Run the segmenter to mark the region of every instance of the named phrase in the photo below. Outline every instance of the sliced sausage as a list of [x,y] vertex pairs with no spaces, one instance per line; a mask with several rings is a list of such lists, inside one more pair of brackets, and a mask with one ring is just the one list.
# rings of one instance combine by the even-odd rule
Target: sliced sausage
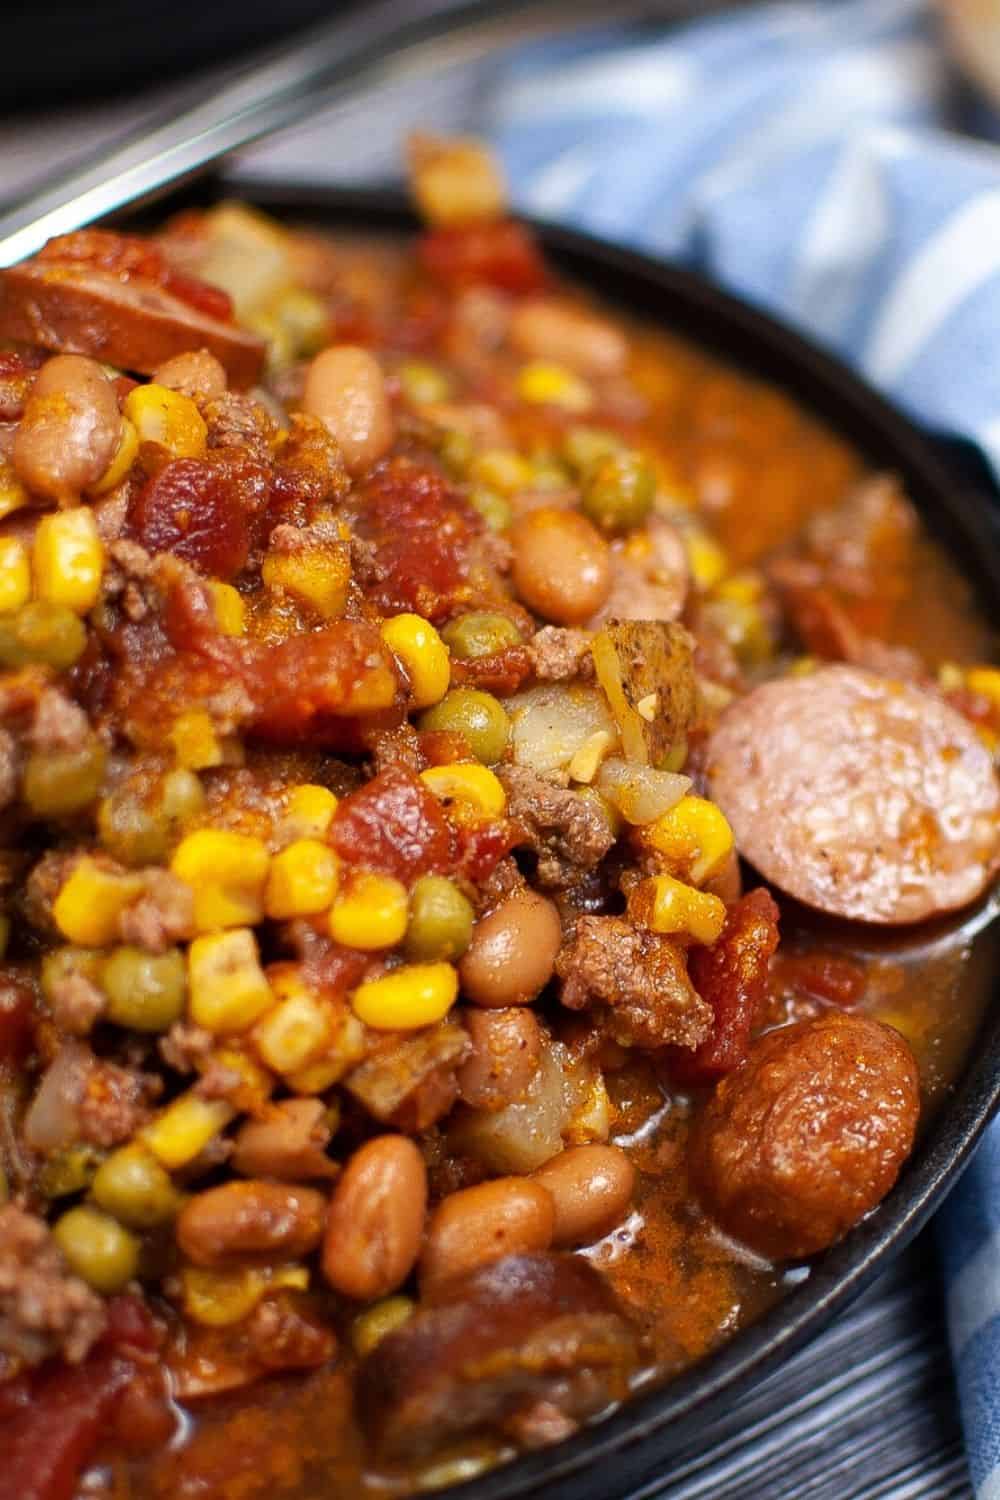
[[967,721],[932,693],[852,667],[832,666],[807,676],[764,684],[726,708],[709,743],[706,760],[709,791],[732,825],[740,853],[774,884],[806,904],[833,915],[882,924],[915,922],[966,905],[982,892],[1000,861],[1000,790],[989,753]]
[[253,385],[263,365],[265,346],[259,338],[240,328],[208,316],[155,285],[141,280],[123,281],[111,273],[77,265],[31,261],[0,271],[0,336],[62,352],[86,354],[126,370],[148,375],[177,354],[202,349],[217,357],[235,387]]
[[378,1449],[388,1457],[413,1457],[431,1452],[448,1439],[528,1417],[542,1403],[549,1403],[565,1417],[567,1431],[625,1393],[639,1357],[639,1340],[601,1275],[579,1257],[540,1253],[510,1256],[453,1281],[425,1299],[417,1313],[400,1328],[384,1337],[363,1363],[357,1407]]
[[819,1252],[838,1240],[886,1196],[911,1148],[919,1113],[919,1072],[907,1044],[895,1030],[862,1014],[834,1011],[772,1031],[753,1043],[745,1063],[722,1081],[693,1127],[690,1145],[691,1177],[705,1204],[725,1230],[773,1260],[797,1259]]

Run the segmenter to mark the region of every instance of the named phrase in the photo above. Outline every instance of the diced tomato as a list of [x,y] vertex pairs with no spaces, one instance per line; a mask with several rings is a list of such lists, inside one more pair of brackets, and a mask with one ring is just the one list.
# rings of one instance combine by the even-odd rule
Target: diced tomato
[[0,1064],[22,1061],[30,1047],[32,1039],[33,995],[30,986],[13,978],[0,978]]
[[440,872],[449,867],[452,852],[451,831],[440,804],[419,778],[401,767],[391,766],[337,804],[328,839],[342,859],[355,865],[385,872],[407,882],[426,872]]
[[357,521],[358,532],[376,548],[376,574],[368,591],[369,599],[386,615],[412,610],[434,621],[449,615],[465,584],[469,548],[480,531],[481,522],[464,500],[452,493],[441,474],[401,457],[382,467],[365,486]]
[[436,230],[424,235],[418,244],[418,252],[425,268],[430,275],[452,288],[475,283],[485,283],[516,294],[523,294],[539,290],[547,283],[547,272],[541,253],[530,230],[512,220],[502,220],[494,223]]
[[515,644],[485,656],[452,663],[452,684],[456,686],[466,685],[505,697],[512,695],[533,672],[533,662],[527,646]]
[[499,822],[488,822],[461,828],[458,833],[458,848],[455,871],[476,885],[486,880],[501,859],[505,857],[523,836],[511,821],[504,820]]
[[714,1011],[713,1029],[707,1039],[693,1051],[678,1047],[665,1048],[671,1077],[680,1085],[704,1085],[712,1083],[739,1065],[747,1054],[752,1028],[757,1020],[765,998],[770,960],[778,945],[778,907],[766,889],[757,888],[730,905],[721,937],[710,947],[693,947],[687,967],[695,989]]
[[249,555],[254,521],[267,504],[269,486],[266,469],[248,460],[211,461],[196,459],[179,459],[166,464],[146,484],[129,509],[129,527],[136,540],[151,553],[170,552],[215,578],[230,579],[243,568]]
[[56,1365],[35,1382],[31,1403],[0,1426],[0,1500],[73,1500],[78,1476],[92,1454],[120,1396],[135,1372],[132,1361],[103,1350],[78,1367]]
[[[376,628],[366,622],[342,619],[314,632],[290,637],[285,640],[244,654],[244,682],[255,703],[254,727],[257,733],[274,742],[289,743],[306,737],[315,743],[341,748],[349,747],[371,686],[391,690],[399,680],[394,661]],[[404,716],[401,708],[395,712],[395,723]]]
[[858,962],[840,954],[818,951],[804,954],[784,954],[777,960],[777,971],[774,977],[778,985],[791,990],[795,993],[847,1008],[856,1005],[864,994],[866,983],[865,970]]

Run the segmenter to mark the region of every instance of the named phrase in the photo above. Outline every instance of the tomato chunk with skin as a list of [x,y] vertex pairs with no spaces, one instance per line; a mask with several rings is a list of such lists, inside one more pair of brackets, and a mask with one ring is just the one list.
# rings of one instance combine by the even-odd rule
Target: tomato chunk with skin
[[339,856],[352,864],[382,871],[406,882],[426,872],[441,872],[451,863],[452,845],[450,829],[442,809],[433,794],[410,771],[391,765],[367,784],[345,797],[337,807],[328,837]]
[[167,464],[149,480],[132,505],[128,522],[135,539],[151,553],[169,552],[214,577],[229,579],[245,566],[251,546],[253,522],[268,500],[268,481],[265,469],[249,461],[208,462],[197,459],[179,459]]
[[482,282],[518,295],[538,290],[547,282],[545,266],[533,235],[523,226],[508,219],[493,223],[442,229],[425,234],[418,244],[418,253],[427,272],[450,288]]
[[345,728],[336,721],[364,716],[387,708],[398,688],[398,676],[392,656],[375,627],[363,621],[339,620],[324,628],[243,654],[243,681],[255,705],[252,724],[256,733],[272,742],[289,743],[302,736],[317,744],[343,745]]
[[693,1051],[675,1047],[666,1048],[672,1079],[682,1085],[708,1085],[740,1065],[748,1051],[751,1031],[759,1016],[765,998],[770,960],[778,945],[778,908],[768,891],[761,886],[731,904],[721,936],[713,946],[692,948],[687,967],[693,986],[715,1013],[710,1035]]

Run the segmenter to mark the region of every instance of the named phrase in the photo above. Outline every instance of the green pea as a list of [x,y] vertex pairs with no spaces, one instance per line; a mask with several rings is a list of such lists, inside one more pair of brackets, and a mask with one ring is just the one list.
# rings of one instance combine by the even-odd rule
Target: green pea
[[475,486],[470,489],[468,496],[469,502],[480,515],[491,530],[498,532],[506,530],[513,520],[513,511],[507,499],[496,491],[483,486]]
[[493,448],[478,454],[469,466],[469,477],[474,483],[505,495],[532,488],[533,472],[532,464],[514,449]]
[[563,440],[563,456],[570,467],[578,474],[583,474],[606,457],[621,450],[621,441],[616,435],[602,429],[587,427],[574,427],[567,432]]
[[53,1229],[53,1234],[71,1269],[99,1293],[111,1294],[119,1290],[137,1274],[140,1251],[139,1241],[113,1218],[98,1209],[83,1204],[70,1209],[60,1217]]
[[28,757],[23,775],[22,792],[24,800],[33,813],[41,817],[61,817],[81,811],[96,800],[101,789],[107,758],[106,747],[95,736],[77,750],[34,751]]
[[446,374],[433,365],[425,361],[413,360],[400,365],[398,374],[403,393],[408,400],[416,405],[447,401],[452,393],[451,383]]
[[118,1149],[105,1159],[94,1176],[91,1191],[99,1207],[130,1228],[147,1229],[168,1222],[176,1216],[181,1198],[168,1173],[152,1154],[141,1146],[133,1144]]
[[78,660],[86,645],[86,632],[82,621],[68,608],[43,601],[32,601],[22,606],[13,616],[0,619],[0,666],[17,667],[32,664],[48,665],[57,670],[66,670]]
[[442,876],[426,875],[419,878],[411,889],[409,926],[403,943],[408,957],[420,962],[455,960],[466,951],[471,940],[474,912],[471,904],[454,882]]
[[182,953],[175,948],[161,954],[150,954],[137,947],[120,946],[110,955],[101,968],[101,983],[108,996],[107,1015],[110,1020],[121,1026],[145,1032],[161,1032],[167,1030],[183,1014],[186,989],[185,963]]
[[469,434],[458,429],[452,429],[442,433],[438,443],[438,454],[446,469],[455,477],[462,477],[467,471],[474,456],[474,445]]
[[505,615],[487,612],[471,612],[454,618],[441,631],[441,636],[455,658],[466,660],[492,655],[508,646],[520,644],[521,636],[515,623]]
[[97,821],[98,832],[104,846],[111,855],[125,865],[136,867],[158,862],[164,858],[169,845],[169,822],[162,813],[158,814],[146,806],[134,788],[126,784],[102,800],[98,810]]
[[596,464],[585,476],[580,506],[589,519],[606,531],[624,531],[642,525],[651,510],[655,493],[655,478],[651,467],[637,453],[624,451],[609,455]]
[[38,1181],[39,1190],[47,1198],[52,1199],[81,1192],[89,1186],[102,1159],[102,1153],[92,1146],[84,1145],[75,1145],[58,1152],[49,1158],[42,1169]]
[[510,721],[502,705],[493,695],[476,689],[457,688],[448,692],[440,702],[424,712],[420,720],[420,729],[461,733],[475,758],[488,766],[500,760],[506,748],[510,733]]

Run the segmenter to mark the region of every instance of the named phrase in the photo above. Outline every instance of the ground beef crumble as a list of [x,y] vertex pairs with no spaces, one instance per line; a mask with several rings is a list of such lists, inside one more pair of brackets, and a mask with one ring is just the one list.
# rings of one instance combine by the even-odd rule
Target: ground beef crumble
[[572,885],[586,872],[598,864],[615,842],[615,831],[599,806],[578,792],[556,786],[527,767],[507,766],[498,772],[508,795],[508,816],[525,830],[527,844],[538,856],[537,883],[542,886],[558,888]]
[[90,1074],[85,1092],[79,1106],[79,1126],[82,1139],[101,1148],[109,1148],[132,1139],[151,1117],[150,1104],[162,1090],[162,1079],[107,1061],[100,1061]]
[[64,1259],[44,1220],[11,1203],[0,1208],[0,1352],[33,1366],[57,1352],[70,1363],[80,1363],[107,1325],[104,1307],[99,1297],[79,1278],[69,1273]]

